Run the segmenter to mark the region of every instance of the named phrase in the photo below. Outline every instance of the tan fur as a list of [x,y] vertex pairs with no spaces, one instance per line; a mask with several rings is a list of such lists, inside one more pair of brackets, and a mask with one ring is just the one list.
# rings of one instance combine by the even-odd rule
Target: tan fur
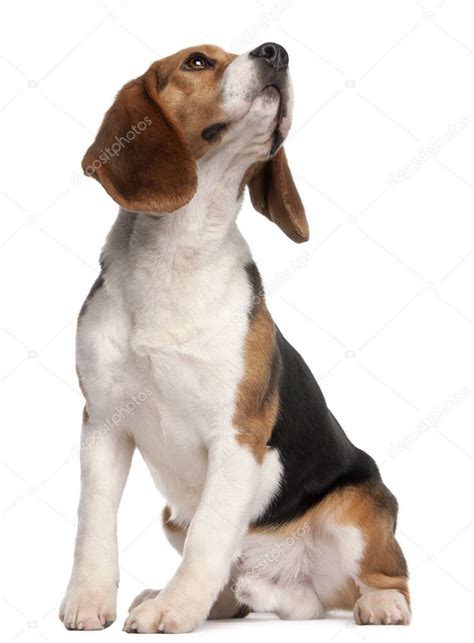
[[[199,160],[209,149],[209,143],[203,140],[201,134],[204,128],[214,123],[225,121],[225,116],[220,107],[219,98],[222,76],[227,66],[235,59],[236,55],[226,52],[220,48],[212,45],[203,45],[183,50],[153,64],[160,78],[160,98],[163,104],[174,117],[192,150],[195,158]],[[201,52],[213,60],[215,66],[211,69],[197,72],[183,72],[181,68],[183,61],[193,52]]]
[[[360,531],[364,541],[364,551],[360,564],[358,579],[367,589],[391,589],[400,591],[410,605],[406,564],[402,553],[394,534],[396,524],[397,504],[393,496],[381,482],[370,482],[346,487],[329,494],[300,517],[283,525],[270,529],[263,527],[251,528],[252,533],[271,533],[272,537],[285,538],[307,524],[312,526],[312,532],[320,531],[325,522],[330,521],[337,524],[356,526]],[[354,582],[348,578],[347,584],[337,589],[327,605],[326,609],[352,609],[355,601],[360,595],[360,591]]]
[[241,444],[249,446],[253,452],[258,462],[262,462],[266,452],[267,444],[277,417],[279,401],[279,397],[274,375],[276,343],[276,332],[275,325],[265,304],[264,295],[259,276],[257,271],[255,277],[258,283],[254,284],[254,300],[250,320],[249,329],[244,348],[245,372],[239,386],[236,408],[233,422],[238,431],[238,439]]
[[[201,133],[206,126],[224,119],[219,103],[219,84],[225,69],[236,56],[214,46],[205,45],[186,49],[152,64],[144,75],[126,84],[118,94],[116,100],[106,114],[95,141],[87,151],[82,164],[85,173],[97,179],[116,202],[127,210],[154,213],[171,212],[187,204],[194,195],[197,185],[196,159],[200,158],[218,138],[211,143],[202,140]],[[214,68],[197,71],[188,71],[183,68],[188,55],[195,52],[204,54],[214,61]],[[123,145],[113,156],[104,157],[104,153],[126,137],[139,123],[144,123],[145,129]]]
[[[173,211],[187,204],[194,195],[197,185],[197,170],[191,149],[172,116],[161,103],[158,91],[159,80],[156,71],[152,66],[143,76],[126,84],[118,94],[116,100],[106,114],[95,140],[85,154],[82,164],[85,174],[97,179],[113,199],[122,207],[131,211],[156,213]],[[143,131],[133,136],[134,128],[145,127]],[[108,150],[114,150],[115,145],[118,150],[112,156]],[[126,142],[129,135],[133,139]]]

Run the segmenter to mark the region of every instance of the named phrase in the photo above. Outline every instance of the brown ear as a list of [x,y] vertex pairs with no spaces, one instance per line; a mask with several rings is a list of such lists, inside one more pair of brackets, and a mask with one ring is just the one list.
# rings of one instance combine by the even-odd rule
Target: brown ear
[[197,187],[197,176],[196,165],[190,147],[171,117],[159,102],[157,66],[149,69],[143,76],[128,83],[119,92],[114,103],[107,112],[94,142],[85,154],[82,164],[85,174],[98,180],[112,198],[125,209],[136,212],[158,213],[171,212],[185,205],[192,199]]
[[254,208],[279,226],[289,238],[298,243],[309,240],[309,228],[302,202],[295,185],[289,168],[284,149],[280,148],[277,154],[267,161],[258,165],[253,174],[248,184],[251,200]]

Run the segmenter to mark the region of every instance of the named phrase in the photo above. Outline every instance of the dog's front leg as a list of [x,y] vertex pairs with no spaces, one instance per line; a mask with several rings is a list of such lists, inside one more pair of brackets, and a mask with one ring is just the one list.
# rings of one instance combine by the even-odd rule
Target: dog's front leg
[[258,485],[260,466],[250,451],[239,444],[232,435],[212,445],[208,454],[208,471],[200,502],[189,528],[184,548],[182,561],[176,573],[169,583],[155,598],[147,599],[132,609],[123,628],[129,632],[163,632],[178,633],[191,631],[205,620],[220,591],[228,580],[232,562],[239,553],[242,538],[247,530],[252,503]]
[[67,629],[90,630],[101,629],[115,620],[117,587],[119,578],[116,527],[116,516],[119,503],[129,470],[134,446],[119,427],[109,428],[105,423],[86,419],[83,424],[81,440],[81,493],[78,514],[78,523],[73,570],[60,610],[60,617]]

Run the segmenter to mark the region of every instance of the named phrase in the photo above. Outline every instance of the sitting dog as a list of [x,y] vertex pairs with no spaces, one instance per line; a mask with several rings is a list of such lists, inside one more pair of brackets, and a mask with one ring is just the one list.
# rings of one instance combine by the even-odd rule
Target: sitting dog
[[[190,632],[208,618],[236,618],[252,611],[275,612],[281,619],[315,619],[334,609],[351,609],[358,624],[408,624],[410,613],[406,563],[395,537],[397,501],[383,484],[374,460],[351,443],[332,414],[306,363],[280,332],[268,312],[259,273],[235,222],[247,186],[255,209],[281,228],[293,241],[304,242],[309,236],[307,220],[282,147],[291,124],[292,96],[287,53],[281,45],[266,43],[239,57],[209,45],[186,49],[152,64],[144,75],[126,84],[116,97],[83,161],[84,172],[97,180],[121,208],[101,254],[101,272],[80,312],[77,337],[77,371],[85,400],[81,446],[81,492],[74,567],[59,614],[68,629],[96,630],[107,626],[116,618],[116,595],[119,578],[116,515],[135,447],[140,451],[167,503],[163,513],[163,526],[172,545],[182,554],[182,562],[164,590],[146,590],[133,601],[124,629],[128,632]],[[120,422],[109,420],[120,409]]]

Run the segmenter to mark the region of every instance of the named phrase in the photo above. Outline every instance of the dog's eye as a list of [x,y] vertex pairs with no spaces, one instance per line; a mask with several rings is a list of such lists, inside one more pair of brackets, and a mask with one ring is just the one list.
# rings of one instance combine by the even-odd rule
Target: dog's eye
[[198,53],[194,53],[188,57],[183,65],[184,69],[192,71],[197,71],[210,68],[214,66],[212,61],[202,54]]

